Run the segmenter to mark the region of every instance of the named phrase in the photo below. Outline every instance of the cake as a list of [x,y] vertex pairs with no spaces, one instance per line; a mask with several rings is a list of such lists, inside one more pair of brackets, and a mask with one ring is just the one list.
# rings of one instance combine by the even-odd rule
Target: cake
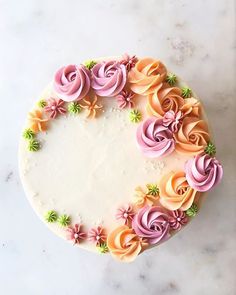
[[29,114],[19,145],[19,170],[25,192],[32,206],[39,217],[55,234],[67,240],[76,247],[104,254],[107,253],[119,261],[128,262],[133,261],[141,253],[166,241],[185,227],[198,212],[208,191],[220,182],[223,172],[221,164],[215,157],[216,150],[201,101],[188,85],[175,74],[168,70],[162,62],[153,58],[140,58],[126,54],[118,57],[100,58],[89,60],[81,64],[63,66],[57,71],[49,84],[38,99]]

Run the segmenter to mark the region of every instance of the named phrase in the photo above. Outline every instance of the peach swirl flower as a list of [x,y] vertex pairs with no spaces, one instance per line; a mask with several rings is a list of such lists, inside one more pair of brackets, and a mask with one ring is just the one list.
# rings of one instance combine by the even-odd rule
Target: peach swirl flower
[[177,113],[185,103],[183,97],[181,96],[182,92],[180,88],[176,87],[169,87],[167,88],[163,88],[153,93],[148,96],[148,102],[147,109],[149,113],[155,116],[159,117],[163,117],[165,113],[171,110]]
[[139,237],[135,234],[134,230],[125,225],[121,226],[120,226],[111,232],[110,233],[107,238],[107,245],[112,256],[115,258],[124,262],[129,262],[133,261],[147,244]]
[[36,133],[39,132],[46,131],[47,127],[47,123],[48,119],[45,119],[44,120],[42,111],[36,109],[36,110],[33,111],[29,113],[30,127],[32,131]]
[[192,97],[187,99],[183,99],[181,89],[177,87],[164,87],[159,90],[148,96],[148,100],[147,109],[150,114],[159,117],[163,117],[166,112],[170,111],[174,111],[174,113],[181,111],[183,117],[187,116],[200,117],[202,111],[201,107],[201,103],[196,99]]
[[191,117],[185,117],[182,122],[182,124],[178,132],[174,134],[174,136],[176,143],[176,151],[182,154],[196,155],[202,153],[210,140],[210,138],[207,123],[204,121],[197,118]]
[[160,89],[166,77],[167,71],[164,65],[158,60],[157,60],[150,58],[143,58],[145,59],[140,59],[130,71],[128,75],[128,81],[130,85],[131,90],[137,94],[143,95],[147,95],[153,93],[157,90]]
[[194,200],[198,193],[196,190],[190,187],[186,179],[185,174],[183,171],[179,171],[175,172],[171,172],[168,174],[162,177],[159,184],[159,188],[160,202],[162,206],[170,210],[175,210],[180,209],[184,211],[185,211],[190,208],[193,203]]

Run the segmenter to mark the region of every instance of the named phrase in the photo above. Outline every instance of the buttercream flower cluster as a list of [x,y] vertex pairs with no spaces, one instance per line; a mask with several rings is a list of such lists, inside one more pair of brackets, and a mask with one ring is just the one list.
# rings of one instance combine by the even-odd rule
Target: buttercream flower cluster
[[[53,84],[54,90],[58,97],[63,100],[68,102],[73,101],[78,101],[84,98],[88,93],[91,87],[96,94],[102,97],[113,97],[119,94],[123,89],[126,83],[127,79],[127,69],[126,64],[122,61],[118,61],[110,60],[108,61],[103,61],[96,64],[90,70],[83,65],[71,65],[65,66],[59,69],[55,74]],[[130,68],[132,64],[128,63]]]

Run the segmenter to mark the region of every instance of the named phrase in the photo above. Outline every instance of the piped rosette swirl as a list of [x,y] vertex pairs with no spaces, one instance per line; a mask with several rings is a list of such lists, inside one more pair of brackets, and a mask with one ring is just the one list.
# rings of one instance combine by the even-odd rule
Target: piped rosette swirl
[[210,190],[218,184],[221,180],[223,176],[223,170],[222,166],[218,160],[209,156],[210,155],[204,154],[202,155],[197,155],[193,158],[190,159],[186,162],[185,167],[186,179],[190,186],[196,190],[201,192],[205,192]]
[[54,77],[53,87],[55,92],[59,98],[67,102],[69,102],[82,99],[86,96],[89,91],[90,87],[90,73],[88,69],[84,66],[82,65],[69,65],[61,68],[57,71]]
[[172,131],[167,127],[163,125],[163,120],[155,117],[151,117],[147,119],[138,127],[136,135],[137,142],[140,149],[145,156],[152,158],[158,157],[165,156],[173,152],[175,148],[175,143]]
[[104,97],[104,96],[109,97],[113,97],[119,94],[123,89],[126,83],[127,77],[127,73],[126,66],[117,61],[105,61],[95,65],[92,69],[92,81],[91,85],[97,95]]

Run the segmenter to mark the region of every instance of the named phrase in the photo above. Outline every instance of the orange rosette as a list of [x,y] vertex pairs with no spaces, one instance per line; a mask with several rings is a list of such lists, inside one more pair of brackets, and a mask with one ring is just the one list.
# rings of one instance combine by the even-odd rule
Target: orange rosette
[[130,83],[130,87],[133,92],[137,94],[143,95],[147,95],[151,93],[153,93],[157,90],[161,88],[162,84],[166,77],[167,71],[164,65],[158,60],[157,60],[150,58],[145,58],[140,60],[139,60],[135,65],[130,71],[128,75],[128,82]]
[[190,117],[185,117],[183,120],[182,124],[178,132],[174,134],[174,136],[176,143],[176,148],[175,146],[176,151],[182,154],[195,155],[202,153],[206,147],[210,139],[207,123],[203,120],[199,120],[198,118]]
[[146,243],[142,241],[142,239],[136,235],[134,231],[132,229],[125,225],[121,226],[120,226],[114,230],[108,235],[107,240],[107,245],[112,256],[115,258],[124,262],[130,262],[134,260],[142,250]]
[[201,113],[201,105],[199,101],[192,97],[185,100],[182,96],[182,90],[177,87],[164,87],[154,93],[149,95],[148,98],[147,111],[152,115],[159,117],[163,117],[165,113],[171,110],[177,113],[178,111],[182,111],[182,117],[189,116],[200,117]]
[[147,109],[150,114],[159,117],[163,117],[165,113],[171,110],[173,110],[176,114],[181,108],[185,102],[182,96],[181,97],[182,92],[180,88],[176,87],[166,87],[168,88],[163,88],[153,93],[148,96],[148,102]]
[[171,210],[175,210],[180,209],[185,211],[186,210],[190,208],[195,198],[199,193],[197,191],[190,187],[186,179],[185,174],[182,170],[177,172],[171,172],[161,178],[159,185],[160,203],[167,209]]

